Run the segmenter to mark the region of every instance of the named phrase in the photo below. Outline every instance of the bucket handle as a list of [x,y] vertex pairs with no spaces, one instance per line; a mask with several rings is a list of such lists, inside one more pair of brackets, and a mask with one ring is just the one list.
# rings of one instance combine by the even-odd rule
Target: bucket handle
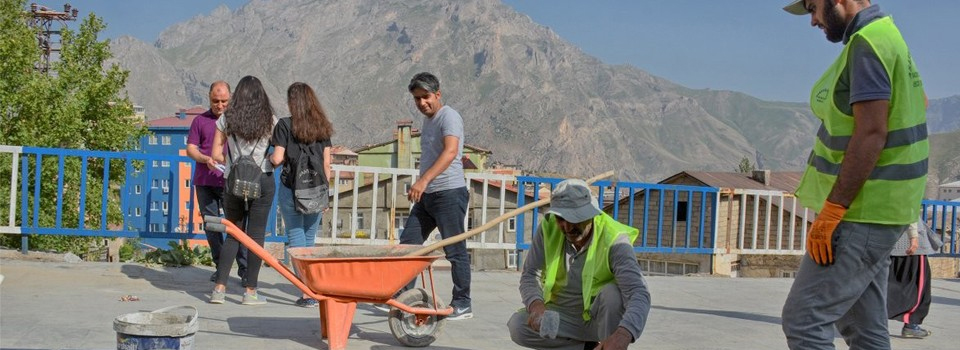
[[197,323],[199,315],[198,310],[196,307],[189,305],[180,305],[176,306],[165,307],[150,312],[152,313],[162,313],[173,310],[180,309],[188,309],[193,310],[193,314],[189,321],[188,325],[191,326]]

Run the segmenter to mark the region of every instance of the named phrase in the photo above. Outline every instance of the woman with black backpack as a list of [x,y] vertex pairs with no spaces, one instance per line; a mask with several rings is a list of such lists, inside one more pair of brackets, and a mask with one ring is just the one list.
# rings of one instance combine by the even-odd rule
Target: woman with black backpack
[[[274,152],[271,156],[271,162],[276,166],[283,165],[278,192],[278,203],[290,247],[312,247],[320,227],[322,211],[327,208],[331,155],[331,137],[334,132],[333,128],[313,90],[306,83],[296,82],[289,87],[287,93],[290,117],[280,119],[273,133]],[[318,302],[305,294],[295,302],[300,307],[316,307]]]
[[[226,180],[223,202],[225,218],[235,224],[260,245],[264,245],[267,222],[273,203],[275,188],[273,173],[274,166],[268,159],[268,151],[274,126],[277,122],[268,97],[259,79],[252,76],[245,76],[238,83],[232,99],[222,117],[216,123],[217,129],[211,156],[219,163],[225,163],[224,176]],[[217,280],[209,303],[220,304],[225,301],[226,283],[240,243],[229,234],[224,241],[218,266]],[[266,298],[257,293],[258,276],[263,260],[255,254],[250,254],[244,281],[245,292],[242,299],[242,305],[258,305],[266,303]],[[225,145],[227,149],[225,158],[224,151]]]

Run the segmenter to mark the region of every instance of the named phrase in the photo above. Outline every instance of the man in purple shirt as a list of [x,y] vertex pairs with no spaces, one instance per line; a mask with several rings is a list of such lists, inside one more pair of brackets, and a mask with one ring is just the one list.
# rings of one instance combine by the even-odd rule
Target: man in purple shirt
[[[186,152],[196,163],[193,179],[197,200],[197,204],[202,215],[221,216],[224,182],[222,166],[210,156],[216,130],[216,121],[223,113],[227,106],[230,96],[230,86],[224,81],[216,81],[211,84],[209,95],[210,109],[199,115],[193,120],[188,135]],[[224,239],[222,233],[205,230],[214,263],[218,264],[221,247]],[[238,265],[238,273],[242,280],[246,270],[246,264],[247,248],[241,247],[236,258]],[[215,271],[210,280],[215,282],[217,275]]]

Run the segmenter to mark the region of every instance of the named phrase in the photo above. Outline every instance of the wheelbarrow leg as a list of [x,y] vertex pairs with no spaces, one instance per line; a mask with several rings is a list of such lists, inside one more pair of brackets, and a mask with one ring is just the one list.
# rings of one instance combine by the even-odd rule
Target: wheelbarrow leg
[[328,338],[329,350],[345,350],[356,307],[356,301],[342,302],[332,299],[325,299],[320,302],[319,309],[321,321],[321,333],[323,338]]

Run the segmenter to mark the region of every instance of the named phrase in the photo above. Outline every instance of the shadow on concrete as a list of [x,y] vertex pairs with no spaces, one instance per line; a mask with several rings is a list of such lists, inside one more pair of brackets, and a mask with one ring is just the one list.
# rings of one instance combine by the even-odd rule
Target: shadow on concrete
[[932,303],[936,304],[940,304],[956,306],[960,306],[960,299],[944,297],[932,296]]
[[[315,317],[231,317],[226,319],[230,332],[225,334],[234,337],[247,337],[261,339],[280,339],[293,341],[317,349],[329,349],[328,344],[321,340],[319,314]],[[351,327],[351,335],[360,331],[355,327]]]
[[[212,267],[198,267],[194,266],[178,267],[163,267],[155,268],[134,264],[126,264],[121,267],[121,272],[131,279],[143,279],[151,283],[151,285],[159,289],[185,293],[202,302],[207,302],[214,283],[209,281],[210,276],[214,271]],[[269,301],[273,303],[288,304],[292,305],[302,294],[298,288],[286,281],[278,283],[269,283],[258,280],[258,293],[267,297]],[[227,299],[229,303],[233,297],[237,303],[245,290],[241,285],[240,278],[236,276],[235,268],[227,284]],[[265,265],[260,271],[261,276],[266,273],[278,273]]]
[[655,305],[650,308],[655,309],[680,312],[711,315],[723,317],[732,318],[769,323],[779,325],[783,323],[780,317],[769,316],[752,313],[733,311],[715,310],[679,308],[660,306]]

